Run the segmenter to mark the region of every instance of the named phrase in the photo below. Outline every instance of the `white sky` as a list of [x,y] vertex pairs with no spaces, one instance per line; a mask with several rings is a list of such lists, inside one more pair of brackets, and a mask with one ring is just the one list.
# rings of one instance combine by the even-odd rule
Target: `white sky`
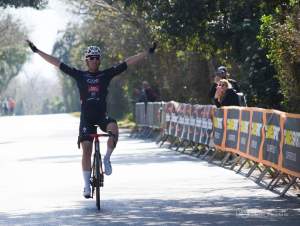
[[[58,31],[64,30],[68,22],[70,22],[74,17],[68,9],[65,3],[60,0],[49,0],[48,7],[43,10],[39,10],[28,8],[8,9],[9,12],[17,18],[18,18],[22,21],[29,32],[28,37],[38,48],[48,53],[52,53],[52,48],[56,40]],[[37,55],[33,54],[29,60],[24,66],[22,71],[18,77],[37,76],[35,75],[42,76],[48,79],[57,79],[56,73],[57,69],[47,63]]]

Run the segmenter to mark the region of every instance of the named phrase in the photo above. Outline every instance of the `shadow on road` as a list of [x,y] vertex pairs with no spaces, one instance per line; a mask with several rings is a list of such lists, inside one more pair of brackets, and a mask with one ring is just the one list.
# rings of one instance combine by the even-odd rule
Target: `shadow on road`
[[[101,202],[102,208],[99,213],[96,209],[94,200],[81,201],[71,209],[60,209],[52,211],[9,215],[0,212],[0,225],[20,225],[24,224],[29,225],[124,225],[221,225],[299,225],[300,214],[300,210],[296,208],[294,204],[280,198],[270,199],[261,197],[253,198],[255,197],[235,198],[220,197],[213,199],[213,198],[197,200],[194,199],[176,200],[144,199],[116,200],[105,200]],[[283,205],[286,208],[282,209]]]
[[[148,164],[157,163],[174,162],[183,161],[181,162],[191,161],[196,162],[200,160],[183,155],[177,154],[173,151],[161,149],[161,152],[158,147],[150,147],[146,148],[141,148],[148,153],[133,153],[119,154],[122,152],[121,148],[117,148],[120,149],[115,151],[119,153],[114,154],[112,158],[112,163],[122,165],[133,165]],[[37,162],[45,161],[49,163],[66,163],[81,162],[81,151],[76,155],[66,155],[46,156],[42,156],[30,158],[23,158],[18,160],[21,162],[28,162],[39,161]]]
[[199,162],[200,160],[199,159],[188,157],[190,156],[175,154],[177,153],[173,151],[155,148],[151,147],[153,148],[143,148],[148,152],[144,153],[140,153],[142,152],[129,154],[128,153],[124,154],[120,154],[113,156],[112,161],[113,164],[137,165],[151,164],[155,163],[156,164],[171,162],[185,162],[189,161],[194,162]]
[[[201,160],[188,156],[180,154],[171,150],[161,148],[148,139],[148,141],[140,140],[133,139],[128,136],[128,133],[122,133],[120,136],[119,142],[114,154],[113,153],[112,162],[113,164],[126,165],[136,165],[157,163],[176,162],[183,161],[181,162],[191,161],[196,162]],[[74,150],[75,155],[59,155],[45,156],[41,156],[30,158],[24,158],[18,160],[21,162],[44,161],[50,163],[72,163],[81,161],[81,150]],[[128,152],[127,150],[123,155],[123,149],[122,142],[126,142],[125,144],[134,147],[136,147],[136,151]],[[103,154],[106,152],[102,149],[101,152]],[[63,149],[60,153],[64,153]],[[41,149],[41,154],[43,151]]]

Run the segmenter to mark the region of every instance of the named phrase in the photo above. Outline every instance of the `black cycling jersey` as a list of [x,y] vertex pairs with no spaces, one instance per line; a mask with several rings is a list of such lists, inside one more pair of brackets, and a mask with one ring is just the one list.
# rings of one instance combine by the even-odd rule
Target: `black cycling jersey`
[[81,103],[81,118],[90,123],[92,123],[96,121],[100,118],[105,116],[106,112],[106,99],[108,92],[108,88],[109,84],[113,77],[121,73],[127,69],[126,61],[122,63],[102,71],[98,71],[97,73],[93,73],[86,71],[81,71],[70,67],[63,63],[60,64],[60,69],[65,73],[72,77],[76,80],[80,95]]

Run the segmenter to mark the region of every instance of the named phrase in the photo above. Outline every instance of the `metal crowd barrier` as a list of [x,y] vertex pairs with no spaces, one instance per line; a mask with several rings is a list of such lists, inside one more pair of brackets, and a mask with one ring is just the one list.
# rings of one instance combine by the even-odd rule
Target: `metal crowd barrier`
[[136,113],[137,137],[143,137],[147,138],[159,133],[157,141],[161,146],[168,141],[169,148],[184,152],[189,148],[191,154],[195,154],[203,159],[208,157],[208,161],[212,162],[219,152],[222,158],[219,164],[224,167],[229,166],[233,171],[239,164],[238,173],[247,165],[251,167],[246,174],[247,178],[251,176],[255,170],[260,174],[256,177],[256,182],[261,184],[262,180],[267,178],[271,178],[265,186],[269,189],[275,189],[281,184],[285,185],[280,193],[282,197],[292,186],[296,189],[300,189],[299,183],[300,173],[300,115],[266,109],[245,107],[230,107],[216,108],[211,105],[194,105],[172,101],[168,102],[158,102],[136,103]]
[[164,104],[166,103],[162,102],[139,102],[141,103],[136,103],[135,108],[136,121],[136,125],[137,125],[133,132],[131,136],[135,137],[148,138],[152,136],[163,128],[163,124],[165,123],[165,112],[163,112]]

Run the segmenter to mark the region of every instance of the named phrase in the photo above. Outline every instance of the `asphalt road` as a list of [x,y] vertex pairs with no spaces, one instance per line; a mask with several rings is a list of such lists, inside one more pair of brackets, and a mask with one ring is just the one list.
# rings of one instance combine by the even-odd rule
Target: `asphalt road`
[[[84,225],[88,226],[99,225],[281,225],[300,225],[300,202],[296,200],[283,198],[259,186],[244,176],[190,156],[179,154],[171,150],[158,148],[154,142],[128,138],[126,131],[121,131],[120,142],[112,157],[113,174],[105,179],[100,212],[96,209],[95,200],[87,200],[82,197],[83,182],[80,163],[81,159],[81,152],[77,149],[76,142],[79,119],[66,114],[52,115],[12,117],[0,117],[0,225],[6,226],[11,225]],[[104,152],[105,146],[104,142],[101,146]]]

